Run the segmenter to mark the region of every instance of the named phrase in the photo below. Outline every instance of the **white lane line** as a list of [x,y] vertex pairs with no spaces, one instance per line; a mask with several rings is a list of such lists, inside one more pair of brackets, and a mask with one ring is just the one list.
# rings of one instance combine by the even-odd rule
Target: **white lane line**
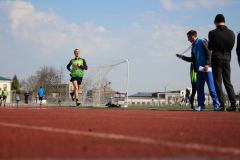
[[236,155],[240,155],[240,150],[239,148],[225,147],[217,147],[209,145],[206,145],[194,143],[187,143],[175,142],[160,140],[158,140],[150,138],[136,137],[119,134],[118,134],[96,133],[92,132],[73,130],[59,129],[60,128],[45,127],[33,126],[23,125],[10,123],[0,122],[0,125],[10,127],[20,128],[25,129],[29,129],[41,131],[52,132],[61,133],[65,133],[75,135],[92,136],[90,137],[104,138],[109,139],[122,140],[139,143],[156,145],[160,145],[168,147],[175,147],[189,149],[193,149],[197,150],[213,152],[226,153],[230,153]]

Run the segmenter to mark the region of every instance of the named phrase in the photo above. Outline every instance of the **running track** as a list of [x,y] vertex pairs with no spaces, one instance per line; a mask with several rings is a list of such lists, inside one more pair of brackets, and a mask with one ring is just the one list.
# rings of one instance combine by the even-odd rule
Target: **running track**
[[53,108],[49,107],[40,109],[29,109],[22,108],[0,107],[0,159],[99,159],[134,159],[138,158],[145,159],[153,158],[160,159],[164,158],[183,159],[188,158],[192,159],[219,158],[236,159],[240,158],[240,113],[218,112],[177,111],[122,110],[102,110],[71,108]]

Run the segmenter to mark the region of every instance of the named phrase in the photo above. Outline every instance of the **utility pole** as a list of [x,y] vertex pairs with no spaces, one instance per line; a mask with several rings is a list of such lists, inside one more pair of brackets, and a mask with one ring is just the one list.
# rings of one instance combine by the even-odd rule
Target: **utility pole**
[[169,83],[165,86],[165,95],[166,93],[166,87]]
[[165,86],[165,105],[166,103],[166,87],[169,83],[166,85]]

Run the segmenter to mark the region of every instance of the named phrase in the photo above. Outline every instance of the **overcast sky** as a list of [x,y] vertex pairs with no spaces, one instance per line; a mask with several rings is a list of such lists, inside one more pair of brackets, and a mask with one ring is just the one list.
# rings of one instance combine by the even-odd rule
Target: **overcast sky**
[[[5,77],[13,77],[15,73],[20,80],[35,74],[36,70],[45,65],[51,65],[57,68],[65,67],[74,56],[73,52],[75,48],[81,49],[81,55],[87,62],[88,66],[96,66],[105,64],[116,59],[129,59],[130,63],[130,79],[129,88],[130,94],[138,92],[147,92],[164,91],[164,86],[168,83],[167,90],[182,90],[187,87],[191,87],[189,71],[190,64],[180,59],[176,58],[175,54],[181,54],[190,44],[187,40],[186,33],[192,29],[198,31],[198,38],[207,38],[209,31],[215,28],[213,23],[216,15],[220,13],[224,15],[226,20],[226,24],[236,35],[240,28],[240,22],[239,18],[240,12],[240,1],[236,0],[148,0],[50,0],[30,0],[28,1],[0,1],[0,76]],[[232,52],[232,59],[231,63],[232,71],[232,82],[236,93],[240,91],[240,69],[237,62],[236,49],[236,45]],[[66,68],[65,73],[67,79],[69,79],[69,74]],[[190,50],[186,55],[190,56]]]

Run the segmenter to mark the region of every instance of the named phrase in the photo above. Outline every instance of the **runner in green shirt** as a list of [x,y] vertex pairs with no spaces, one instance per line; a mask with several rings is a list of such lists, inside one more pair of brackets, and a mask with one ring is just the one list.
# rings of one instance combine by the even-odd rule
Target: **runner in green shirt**
[[[74,88],[74,93],[76,100],[76,105],[78,106],[80,105],[80,101],[78,99],[78,91],[79,91],[81,86],[82,80],[84,74],[84,70],[87,70],[88,68],[87,64],[86,63],[85,59],[81,58],[80,57],[80,51],[79,49],[75,49],[74,51],[75,59],[72,59],[67,66],[67,69],[72,73],[70,74],[71,78],[70,80],[73,84]],[[72,69],[70,69],[70,67],[72,64]]]
[[2,103],[2,89],[0,87],[0,107]]
[[4,105],[5,106],[7,98],[8,94],[9,96],[7,89],[6,91],[6,86],[2,92],[3,97]]

